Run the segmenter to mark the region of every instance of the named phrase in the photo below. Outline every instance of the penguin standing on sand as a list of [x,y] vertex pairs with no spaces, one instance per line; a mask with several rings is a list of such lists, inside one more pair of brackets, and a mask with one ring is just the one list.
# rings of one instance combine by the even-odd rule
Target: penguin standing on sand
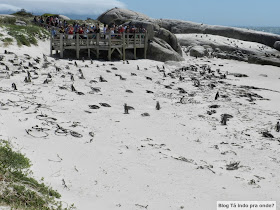
[[215,96],[215,100],[217,100],[219,97],[219,92],[217,92]]
[[71,90],[72,92],[76,92],[76,90],[74,86],[73,87],[73,83],[71,86]]
[[15,90],[17,90],[16,84],[14,83],[12,83],[12,88]]
[[161,108],[159,102],[160,101],[157,101],[156,106],[156,110],[160,110]]
[[221,124],[223,125],[227,125],[227,119],[225,115],[222,115],[221,118]]
[[126,103],[124,105],[124,114],[129,114],[128,109],[128,107]]
[[279,132],[280,131],[280,127],[279,120],[276,125],[276,132]]
[[185,95],[184,97],[183,95],[181,99],[180,97],[180,103],[183,104],[184,102]]

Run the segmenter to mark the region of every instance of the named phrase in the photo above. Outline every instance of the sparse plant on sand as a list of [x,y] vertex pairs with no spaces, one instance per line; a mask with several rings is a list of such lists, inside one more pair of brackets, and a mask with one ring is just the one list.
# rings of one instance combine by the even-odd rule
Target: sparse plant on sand
[[[31,172],[29,168],[31,165],[30,160],[22,154],[13,150],[9,141],[0,140],[0,177],[1,181],[0,185],[1,189],[0,193],[1,199],[0,204],[8,205],[13,208],[20,209],[42,209],[46,210],[53,209],[63,209],[61,202],[57,201],[61,196],[58,192],[45,185],[41,180],[40,182],[30,176]],[[73,209],[75,205],[71,205],[68,209]]]
[[160,110],[161,108],[159,102],[160,101],[157,101],[156,106],[156,110]]
[[[18,46],[26,45],[25,46],[37,45],[37,39],[45,40],[45,39],[49,37],[49,32],[45,29],[41,27],[33,25],[29,25],[25,26],[15,25],[15,23],[16,19],[14,18],[7,17],[5,18],[0,18],[0,27],[4,27],[8,34],[10,36],[14,38],[17,42]],[[11,39],[10,37],[8,38]]]
[[13,43],[13,39],[9,37],[7,37],[1,40],[4,44],[4,47],[6,47],[11,44]]

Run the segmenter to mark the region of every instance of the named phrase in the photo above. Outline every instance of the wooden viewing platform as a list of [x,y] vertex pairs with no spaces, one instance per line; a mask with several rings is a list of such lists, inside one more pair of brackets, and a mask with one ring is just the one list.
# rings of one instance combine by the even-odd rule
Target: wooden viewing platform
[[148,38],[147,33],[126,33],[109,35],[97,33],[89,34],[73,34],[74,38],[67,34],[59,33],[55,37],[51,37],[50,47],[51,55],[53,50],[60,53],[60,58],[64,58],[63,57],[64,50],[70,50],[68,49],[76,50],[76,56],[78,60],[80,56],[80,50],[88,50],[89,59],[92,51],[96,56],[98,60],[99,58],[100,51],[108,51],[108,60],[111,60],[112,54],[115,50],[118,52],[123,60],[125,60],[126,49],[134,49],[134,59],[136,59],[137,51],[138,48],[144,49],[144,58],[146,59],[148,44]]

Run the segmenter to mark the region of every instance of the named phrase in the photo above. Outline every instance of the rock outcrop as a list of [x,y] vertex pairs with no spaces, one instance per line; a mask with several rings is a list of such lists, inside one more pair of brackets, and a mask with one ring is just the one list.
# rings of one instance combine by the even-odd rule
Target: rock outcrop
[[173,50],[171,46],[163,40],[162,40],[158,38],[154,38],[149,44],[148,53],[147,57],[150,59],[164,62],[167,61],[182,61],[184,60],[180,54],[179,54],[174,50]]
[[280,50],[280,41],[276,41],[274,44],[274,48],[278,50],[279,52]]
[[158,28],[160,29],[156,31],[155,36],[167,42],[175,51],[181,55],[182,55],[182,52],[181,47],[178,42],[177,38],[174,34],[167,30],[163,28]]
[[[108,25],[112,24],[116,24],[121,25],[119,24],[132,25],[138,27],[142,26],[147,29],[148,33],[148,39],[152,41],[149,45],[148,53],[148,57],[151,59],[162,61],[175,60],[173,61],[183,60],[182,55],[182,50],[179,44],[175,35],[169,31],[159,26],[154,19],[152,19],[145,15],[140,13],[125,9],[115,8],[109,10],[98,17],[98,20],[103,23]],[[154,52],[162,53],[158,55]]]
[[155,20],[155,21],[159,26],[164,28],[175,34],[187,34],[191,33],[202,34],[209,34],[222,36],[226,37],[231,38],[247,41],[260,43],[274,48],[274,44],[276,41],[280,41],[280,35],[276,35],[269,33],[246,29],[231,27],[219,26],[203,24],[195,23],[190,21],[172,20],[166,19],[162,19],[160,20]]
[[15,25],[24,26],[26,26],[27,25],[25,21],[20,20],[16,20],[15,23]]
[[99,21],[105,24],[110,24],[117,20],[119,21],[126,22],[132,20],[138,20],[142,21],[146,20],[150,20],[151,19],[147,16],[141,13],[132,11],[130,10],[118,8],[113,8],[100,15],[98,18]]
[[190,56],[199,57],[205,56],[242,61],[259,64],[266,65],[280,66],[280,52],[275,49],[259,43],[243,41],[235,39],[223,37],[222,36],[198,34],[176,34],[178,41],[183,48],[185,53],[189,53]]
[[[140,26],[147,28],[149,32],[148,37],[150,41],[148,52],[148,58],[161,61],[173,60],[176,61],[183,60],[182,55],[182,50],[181,46],[185,46],[185,52],[190,53],[191,56],[199,57],[206,56],[215,56],[220,58],[231,59],[249,62],[279,66],[277,59],[279,58],[280,44],[280,35],[276,35],[247,29],[221,26],[214,26],[186,21],[162,19],[159,20],[150,18],[144,14],[125,9],[114,8],[102,14],[98,19],[101,22],[105,24],[122,24]],[[249,42],[262,44],[259,49],[252,50],[251,46],[243,47],[236,42],[232,44],[226,44],[202,37],[203,36],[212,35],[225,37],[237,40],[241,40]],[[200,34],[202,39],[199,41],[192,39],[178,38],[178,34]],[[273,48],[267,51],[266,46]]]
[[64,15],[60,15],[58,16],[60,19],[67,20],[72,20],[70,18]]
[[190,50],[190,55],[194,57],[204,57],[206,54],[206,49],[202,46],[193,46],[195,47],[191,47]]

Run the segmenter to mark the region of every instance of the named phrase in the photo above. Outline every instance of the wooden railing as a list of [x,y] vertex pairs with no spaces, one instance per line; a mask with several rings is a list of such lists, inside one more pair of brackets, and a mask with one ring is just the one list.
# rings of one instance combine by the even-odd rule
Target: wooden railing
[[110,46],[119,45],[124,45],[122,44],[129,45],[134,44],[138,45],[145,44],[145,33],[130,33],[116,34],[112,35],[96,33],[97,34],[76,34],[72,35],[66,34],[58,34],[54,37],[52,37],[52,42],[53,46],[60,46],[61,42],[63,46],[69,46],[76,45],[77,43],[81,46],[102,45],[112,45]]
[[128,33],[106,34],[101,33],[79,34],[68,35],[70,34],[57,33],[54,37],[51,37],[51,55],[53,50],[59,50],[61,59],[63,56],[63,51],[67,49],[75,49],[77,53],[77,58],[79,58],[79,51],[82,49],[88,49],[90,54],[90,49],[95,49],[97,52],[97,57],[99,57],[99,50],[108,50],[108,57],[110,61],[111,55],[115,48],[125,59],[125,49],[134,49],[135,59],[136,57],[136,48],[144,48],[144,57],[146,57],[147,46],[148,42],[148,38],[147,33]]

